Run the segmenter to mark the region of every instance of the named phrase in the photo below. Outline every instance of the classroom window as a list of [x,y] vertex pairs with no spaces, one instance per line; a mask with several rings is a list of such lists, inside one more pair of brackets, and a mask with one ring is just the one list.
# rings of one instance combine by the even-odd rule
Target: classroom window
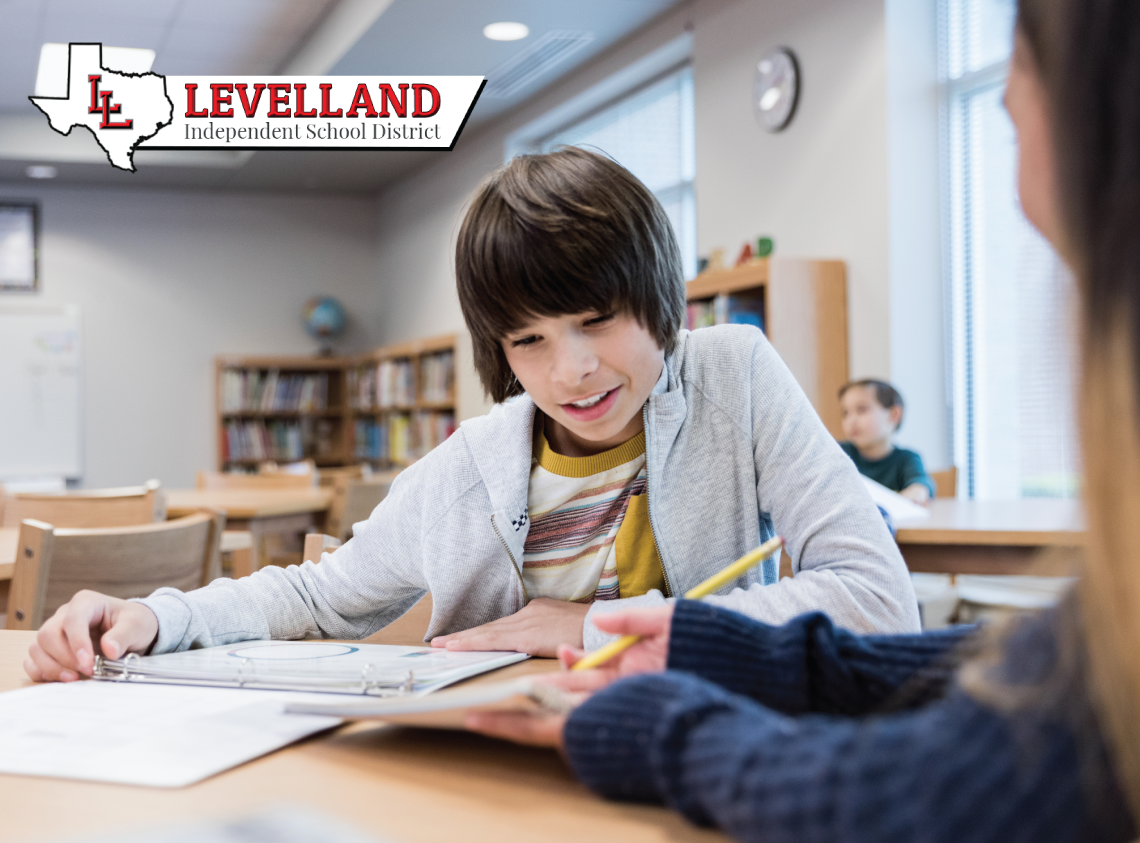
[[1074,416],[1074,375],[1071,277],[1049,245],[1024,218],[1016,193],[1016,150],[1014,130],[1002,102],[1012,44],[1015,0],[941,0],[940,42],[943,95],[944,218],[946,225],[954,457],[961,472],[960,495],[991,500],[1041,496],[1068,497],[1077,494],[1079,473]]
[[672,223],[677,237],[687,278],[695,277],[697,262],[695,195],[695,130],[692,68],[687,66],[661,77],[540,140],[539,148],[543,153],[563,144],[597,149],[611,156],[638,177],[658,198]]

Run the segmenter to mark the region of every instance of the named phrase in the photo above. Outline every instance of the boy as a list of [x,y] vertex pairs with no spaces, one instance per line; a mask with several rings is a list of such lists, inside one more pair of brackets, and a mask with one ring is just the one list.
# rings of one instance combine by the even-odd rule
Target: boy
[[240,581],[220,580],[189,594],[163,588],[141,601],[122,601],[83,591],[44,625],[25,665],[33,678],[72,680],[92,671],[92,627],[109,658],[133,651],[157,653],[251,639],[363,638],[394,621],[429,591],[434,598],[429,634],[434,646],[554,654],[561,642],[594,649],[606,640],[590,619],[604,605],[657,605],[695,585],[781,529],[796,577],[776,582],[774,565],[739,580],[740,587],[713,601],[775,624],[809,610],[827,610],[839,624],[858,631],[918,631],[916,600],[898,550],[855,473],[761,332],[745,325],[684,332],[685,292],[677,246],[665,212],[645,186],[611,159],[571,147],[551,154],[515,158],[478,189],[460,230],[456,250],[457,287],[483,385],[498,404],[489,415],[467,421],[451,438],[398,476],[387,498],[346,544],[317,564],[265,569]]
[[867,379],[846,384],[839,392],[842,412],[842,427],[847,440],[839,444],[854,462],[859,472],[916,503],[926,505],[935,492],[933,481],[926,473],[921,458],[916,452],[894,446],[892,440],[902,423],[905,408],[901,394],[890,384],[882,381]]

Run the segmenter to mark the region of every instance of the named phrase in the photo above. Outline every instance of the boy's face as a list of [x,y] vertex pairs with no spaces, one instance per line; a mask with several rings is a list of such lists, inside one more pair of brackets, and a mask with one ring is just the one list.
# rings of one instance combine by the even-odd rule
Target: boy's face
[[865,386],[856,386],[848,389],[841,398],[842,426],[844,436],[858,448],[866,448],[890,440],[901,419],[902,408],[897,406],[888,410],[879,403],[873,388]]
[[631,315],[624,313],[601,314],[590,312],[571,315],[538,318],[501,340],[505,356],[517,379],[547,418],[568,434],[571,442],[581,454],[601,452],[634,437],[642,428],[641,409],[661,374],[665,354],[651,334]]

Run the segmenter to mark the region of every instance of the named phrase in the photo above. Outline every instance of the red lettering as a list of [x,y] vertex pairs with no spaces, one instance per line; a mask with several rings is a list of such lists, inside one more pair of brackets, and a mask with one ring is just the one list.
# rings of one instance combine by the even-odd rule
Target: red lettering
[[320,114],[321,118],[334,117],[338,117],[342,116],[342,109],[338,109],[334,112],[330,111],[330,91],[333,86],[329,83],[323,83],[319,85],[322,93],[322,106]]
[[363,107],[367,117],[378,117],[374,107],[366,85],[362,83],[358,85],[353,101],[345,116],[349,118],[354,118],[358,117],[357,110]]
[[[414,93],[415,109],[412,116],[415,118],[420,118],[429,117],[437,113],[440,107],[441,99],[439,92],[434,86],[425,83],[423,84],[413,84],[412,86]],[[433,100],[433,104],[430,110],[425,111],[423,107],[423,94],[425,91],[431,94]]]
[[287,108],[283,111],[278,110],[279,106],[287,106],[289,101],[289,93],[292,87],[290,83],[270,83],[268,87],[270,94],[270,108],[267,115],[269,117],[291,117],[291,111]]
[[205,107],[199,111],[195,110],[195,101],[197,85],[189,83],[185,85],[187,96],[187,109],[185,115],[187,117],[208,117],[208,111]]
[[261,83],[255,83],[254,88],[255,94],[251,105],[246,95],[247,86],[244,82],[236,86],[243,109],[247,117],[254,117],[262,94],[265,88],[265,84]]
[[101,78],[101,74],[94,74],[88,76],[91,89],[91,101],[88,113],[94,113],[99,112],[101,108],[98,101],[99,97],[99,85]]
[[392,105],[393,109],[399,117],[407,117],[407,107],[406,98],[409,85],[405,83],[398,84],[401,92],[399,101],[396,99],[395,94],[391,86],[382,82],[379,86],[381,97],[382,108],[379,116],[384,117],[389,117],[388,107],[389,101]]
[[111,105],[110,100],[113,94],[112,90],[100,91],[102,102],[100,109],[103,115],[103,119],[100,123],[99,128],[125,128],[130,129],[133,125],[133,119],[128,119],[118,122],[112,122],[109,114],[121,112],[121,105]]
[[[222,108],[231,105],[232,97],[233,85],[226,83],[212,83],[210,86],[212,93],[212,109],[210,115],[212,117],[234,117],[234,112],[232,108]],[[222,96],[222,91],[227,92],[228,96]]]
[[294,111],[294,116],[299,117],[311,117],[317,115],[317,110],[313,108],[309,110],[304,110],[304,93],[307,86],[302,83],[297,83],[293,85],[296,93],[296,105]]

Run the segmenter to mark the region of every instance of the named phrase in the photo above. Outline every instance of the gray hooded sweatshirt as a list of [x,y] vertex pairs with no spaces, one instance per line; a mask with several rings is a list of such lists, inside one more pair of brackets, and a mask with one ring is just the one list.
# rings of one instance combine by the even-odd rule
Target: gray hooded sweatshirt
[[[784,537],[794,576],[777,581],[775,564],[760,567],[706,600],[774,625],[808,611],[824,611],[839,625],[856,632],[907,633],[920,629],[915,595],[899,551],[851,463],[831,437],[789,371],[760,331],[747,326],[727,326],[682,332],[644,409],[649,515],[671,595],[679,596],[776,533]],[[315,564],[267,568],[240,580],[221,579],[190,593],[164,587],[142,601],[159,617],[156,653],[256,639],[365,638],[400,617],[428,591],[434,598],[428,637],[464,630],[518,612],[528,601],[521,578],[524,546],[530,524],[527,510],[535,404],[525,395],[466,422],[448,440],[397,476],[387,497],[366,521],[354,525],[354,538]],[[591,622],[598,611],[660,604],[667,598],[655,590],[640,597],[594,603],[584,625],[584,643],[591,650],[608,640]]]

